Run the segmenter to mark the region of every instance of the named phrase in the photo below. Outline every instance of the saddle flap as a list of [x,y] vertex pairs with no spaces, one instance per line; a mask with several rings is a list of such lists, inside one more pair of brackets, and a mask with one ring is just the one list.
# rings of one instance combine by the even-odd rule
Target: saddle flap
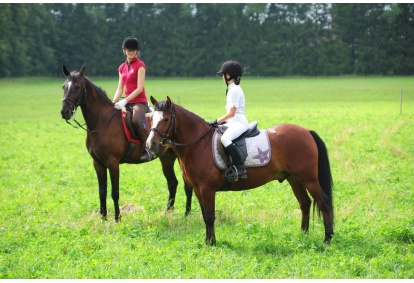
[[[133,110],[131,106],[127,104],[125,108],[123,109],[122,110],[121,114],[125,133],[129,142],[137,143],[141,143],[146,141],[141,141],[137,132],[133,126],[132,121]],[[147,111],[142,119],[141,124],[142,122],[143,126],[147,132],[149,132],[150,118],[153,112]]]

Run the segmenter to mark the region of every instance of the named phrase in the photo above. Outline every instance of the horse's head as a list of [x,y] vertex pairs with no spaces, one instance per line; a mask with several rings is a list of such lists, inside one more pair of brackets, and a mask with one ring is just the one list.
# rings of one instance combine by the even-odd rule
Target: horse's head
[[77,107],[83,103],[86,93],[84,72],[86,67],[86,62],[82,67],[79,72],[69,72],[67,68],[63,64],[62,69],[63,73],[65,74],[67,78],[62,87],[64,92],[63,96],[63,100],[61,112],[62,119],[68,120],[72,118],[76,111]]
[[167,95],[167,100],[159,102],[152,96],[150,98],[152,103],[154,106],[154,111],[150,119],[150,126],[151,130],[146,143],[147,147],[152,151],[157,152],[159,148],[159,145],[165,145],[170,142],[169,138],[171,138],[171,131],[173,127],[175,116],[174,106],[170,98]]

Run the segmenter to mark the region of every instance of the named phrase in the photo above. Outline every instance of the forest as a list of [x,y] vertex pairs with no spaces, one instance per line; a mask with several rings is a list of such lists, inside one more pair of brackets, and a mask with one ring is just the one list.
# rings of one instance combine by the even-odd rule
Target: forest
[[30,4],[2,3],[0,7],[0,77],[51,76],[61,76],[61,67],[64,63],[71,70],[80,68],[83,63],[88,63],[88,75],[117,77],[117,68],[125,59],[121,47],[123,39],[131,35],[138,38],[140,47],[140,58],[147,64],[147,75],[154,77],[203,77],[214,76],[225,60],[236,60],[242,64],[244,75],[263,77],[270,76],[329,76],[352,75],[414,75],[414,3],[316,3],[239,3],[177,3],[173,4],[159,3],[35,3]]

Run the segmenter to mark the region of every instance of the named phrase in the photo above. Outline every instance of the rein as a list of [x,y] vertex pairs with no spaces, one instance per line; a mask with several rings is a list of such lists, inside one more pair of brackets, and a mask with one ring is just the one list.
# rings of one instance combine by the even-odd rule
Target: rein
[[187,146],[192,144],[203,138],[203,137],[207,135],[207,134],[211,129],[211,127],[209,127],[206,132],[204,132],[201,136],[194,140],[188,143],[183,144],[174,142],[170,140],[166,140],[166,143],[162,143],[162,145],[170,144],[176,146]]
[[170,131],[171,131],[173,126],[172,126],[174,123],[174,133],[176,133],[176,117],[173,105],[172,107],[172,111],[162,111],[171,113],[172,120],[166,133],[167,134],[164,134],[159,130],[156,128],[151,128],[150,132],[151,131],[154,131],[160,135],[162,139],[161,138],[160,144],[163,146],[167,145],[180,146],[187,146],[192,144],[203,138],[211,130],[211,126],[200,136],[194,140],[190,142],[182,144],[183,143],[177,143],[173,141],[170,139],[168,139]]

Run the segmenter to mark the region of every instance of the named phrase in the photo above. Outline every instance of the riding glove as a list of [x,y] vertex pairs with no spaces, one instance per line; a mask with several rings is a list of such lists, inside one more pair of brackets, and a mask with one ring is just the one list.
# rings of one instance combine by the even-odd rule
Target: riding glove
[[209,123],[210,126],[213,127],[217,127],[218,125],[217,119],[215,120],[214,120],[210,122]]
[[126,99],[124,99],[116,103],[115,104],[115,108],[119,110],[120,110],[125,107],[125,106],[127,103]]

